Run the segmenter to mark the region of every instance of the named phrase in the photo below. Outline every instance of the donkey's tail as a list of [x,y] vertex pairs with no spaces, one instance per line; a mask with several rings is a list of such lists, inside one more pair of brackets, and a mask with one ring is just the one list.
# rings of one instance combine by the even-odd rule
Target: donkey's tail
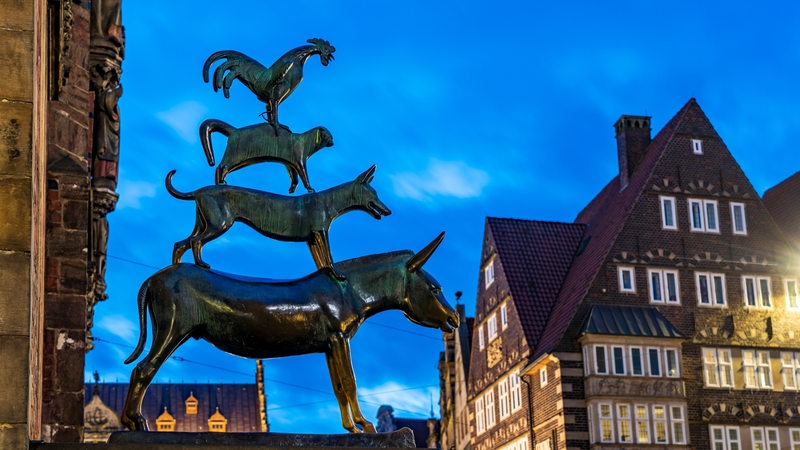
[[207,158],[208,163],[211,167],[215,165],[215,161],[211,139],[211,134],[214,132],[219,132],[223,134],[227,137],[235,130],[235,128],[221,120],[215,119],[208,119],[201,123],[199,130],[201,143]]
[[133,352],[124,362],[125,364],[129,364],[138,358],[143,351],[147,335],[147,311],[148,303],[147,301],[149,285],[150,284],[148,279],[141,287],[138,294],[138,309],[140,329],[139,339],[136,347]]
[[188,193],[184,193],[177,190],[172,186],[171,180],[173,176],[176,172],[176,170],[172,170],[167,174],[165,181],[165,185],[168,192],[174,197],[180,199],[186,200],[190,200],[194,199],[194,195],[192,192]]

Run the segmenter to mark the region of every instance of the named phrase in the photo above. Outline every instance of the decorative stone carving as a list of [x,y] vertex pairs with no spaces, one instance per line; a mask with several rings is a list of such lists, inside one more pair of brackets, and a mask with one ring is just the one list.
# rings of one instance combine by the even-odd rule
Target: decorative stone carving
[[586,385],[586,397],[599,396],[623,396],[646,397],[663,397],[678,398],[685,397],[684,387],[680,380],[672,379],[636,379],[616,377],[593,377],[588,379]]
[[491,343],[487,347],[487,364],[489,368],[493,367],[503,359],[502,344],[502,338],[498,337]]

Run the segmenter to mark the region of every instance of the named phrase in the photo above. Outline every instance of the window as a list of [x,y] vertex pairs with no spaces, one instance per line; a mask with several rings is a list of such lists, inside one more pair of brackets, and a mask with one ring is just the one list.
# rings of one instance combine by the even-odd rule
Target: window
[[551,450],[551,443],[550,439],[547,440],[536,444],[535,450]]
[[752,446],[753,450],[780,450],[780,442],[778,430],[777,428],[765,427],[752,427],[751,430]]
[[666,374],[667,377],[680,377],[679,364],[678,360],[679,358],[678,350],[676,349],[666,349],[665,352]]
[[495,278],[494,267],[494,259],[487,264],[484,270],[484,274],[485,288],[488,288],[493,283]]
[[540,369],[539,374],[540,383],[540,387],[543,387],[547,385],[548,382],[547,371],[545,366],[544,368]]
[[642,353],[642,349],[639,347],[630,347],[631,370],[631,374],[635,376],[641,376],[644,374]]
[[800,428],[789,428],[790,442],[790,450],[800,450]]
[[800,354],[791,352],[781,352],[781,371],[784,389],[787,390],[800,390]]
[[683,407],[679,405],[670,405],[670,415],[672,434],[672,444],[685,444],[686,442],[685,416]]
[[670,197],[662,196],[660,197],[662,220],[662,228],[665,229],[677,230],[678,228],[676,220],[676,208],[675,197]]
[[659,349],[655,348],[648,348],[649,376],[660,377],[661,375],[661,364],[660,360]]
[[624,348],[620,346],[612,346],[613,370],[614,375],[625,375],[625,367]]
[[652,409],[653,413],[654,437],[655,443],[661,444],[662,443],[667,443],[667,424],[666,407],[663,405],[653,405]]
[[786,304],[789,309],[800,309],[800,300],[798,294],[798,283],[796,279],[785,279]]
[[731,349],[703,348],[703,366],[705,385],[707,387],[722,387],[733,388],[733,370],[731,353]]
[[629,293],[636,293],[635,285],[634,274],[634,269],[631,267],[619,267],[618,270],[619,284],[619,288],[620,292]]
[[515,372],[510,375],[509,380],[511,399],[511,411],[514,412],[522,407],[522,398],[521,391],[520,380],[518,372]]
[[689,199],[690,227],[691,231],[699,232],[718,233],[719,231],[718,216],[717,211],[718,209],[716,200],[711,200]]
[[735,426],[715,426],[710,426],[711,448],[714,450],[742,450],[740,440],[739,427]]
[[635,417],[636,429],[637,443],[650,443],[649,434],[649,430],[648,409],[646,405],[638,404],[635,407]]
[[606,355],[606,350],[605,346],[599,345],[594,346],[595,356],[595,373],[600,374],[608,374],[607,362]]
[[198,400],[193,396],[193,392],[190,391],[190,394],[185,401],[186,415],[196,415],[198,412]]
[[621,403],[617,405],[617,430],[619,437],[619,442],[624,443],[633,443],[633,438],[631,426],[631,416],[630,405]]
[[498,385],[498,394],[500,417],[501,420],[505,418],[510,415],[509,394],[508,383],[508,379],[504,378]]
[[503,330],[505,330],[508,326],[508,320],[507,305],[503,304],[500,309],[501,317],[501,325]]
[[495,425],[496,422],[495,417],[495,410],[494,391],[493,389],[489,389],[485,396],[486,418],[486,427],[487,429]]
[[692,139],[692,145],[693,153],[699,155],[703,154],[702,144],[702,140],[696,139]]
[[772,388],[771,370],[769,353],[766,351],[742,350],[742,360],[744,375],[745,388],[768,389]]
[[[528,436],[524,437],[516,440],[502,447],[499,447],[499,450],[528,450],[529,448],[528,440]],[[539,446],[542,444],[537,444],[536,450],[541,450]],[[549,447],[542,447],[548,450],[551,448]]]
[[590,360],[589,351],[590,351],[589,347],[584,345],[582,349],[583,355],[583,359],[584,375],[587,376],[590,374]]
[[678,272],[674,270],[649,269],[648,272],[650,291],[650,300],[654,303],[660,303],[679,304]]
[[156,427],[157,431],[162,432],[175,432],[176,419],[167,411],[167,407],[164,405],[164,410],[162,414],[156,419]]
[[731,202],[730,204],[732,219],[732,230],[733,234],[743,235],[747,234],[746,218],[745,213],[745,205],[742,203],[737,203]]
[[614,442],[614,436],[612,412],[612,405],[609,403],[600,403],[598,406],[599,413],[600,433],[601,442]]
[[497,316],[493,313],[488,319],[487,324],[488,338],[489,342],[491,342],[498,337],[497,324]]
[[724,274],[699,272],[696,272],[696,279],[698,302],[700,306],[726,306],[726,297],[725,278]]
[[769,308],[772,306],[771,301],[771,292],[770,287],[771,281],[769,277],[742,276],[742,280],[745,303],[746,307]]
[[485,430],[485,423],[484,416],[485,418],[484,402],[483,397],[479,397],[475,402],[475,410],[476,430],[477,434],[482,434]]
[[478,337],[479,349],[481,350],[485,348],[484,335],[482,326],[478,326]]

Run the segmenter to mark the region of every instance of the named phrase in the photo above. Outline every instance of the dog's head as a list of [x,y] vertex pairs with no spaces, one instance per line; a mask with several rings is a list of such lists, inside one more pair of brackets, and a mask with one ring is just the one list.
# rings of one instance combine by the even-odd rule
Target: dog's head
[[315,143],[317,148],[320,149],[325,147],[329,147],[334,145],[333,137],[329,130],[324,127],[316,127],[316,131],[315,135],[316,141]]
[[357,207],[362,209],[371,215],[376,219],[381,219],[382,216],[387,216],[391,214],[391,210],[379,199],[377,193],[370,184],[374,177],[374,173],[376,169],[375,164],[356,178],[355,183],[358,194],[356,196],[358,203]]

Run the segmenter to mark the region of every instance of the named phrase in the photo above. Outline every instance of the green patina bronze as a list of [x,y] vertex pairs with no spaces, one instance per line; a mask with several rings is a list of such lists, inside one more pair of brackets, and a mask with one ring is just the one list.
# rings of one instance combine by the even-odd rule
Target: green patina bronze
[[439,283],[422,268],[444,237],[442,233],[417,254],[407,250],[361,257],[337,263],[336,268],[346,276],[346,281],[337,281],[326,271],[319,271],[300,279],[282,282],[244,278],[211,271],[192,264],[172,265],[156,273],[143,283],[138,296],[140,335],[136,348],[125,362],[130,364],[142,353],[146,339],[146,320],[149,311],[154,335],[150,352],[133,369],[121,421],[133,430],[147,430],[147,422],[140,413],[143,396],[159,367],[188,338],[204,339],[224,351],[248,358],[268,358],[313,353],[325,353],[334,392],[339,405],[344,428],[352,432],[375,432],[375,428],[361,413],[356,394],[356,381],[352,366],[349,342],[363,322],[373,314],[397,308],[413,323],[450,332],[459,325],[459,316],[445,300]]

